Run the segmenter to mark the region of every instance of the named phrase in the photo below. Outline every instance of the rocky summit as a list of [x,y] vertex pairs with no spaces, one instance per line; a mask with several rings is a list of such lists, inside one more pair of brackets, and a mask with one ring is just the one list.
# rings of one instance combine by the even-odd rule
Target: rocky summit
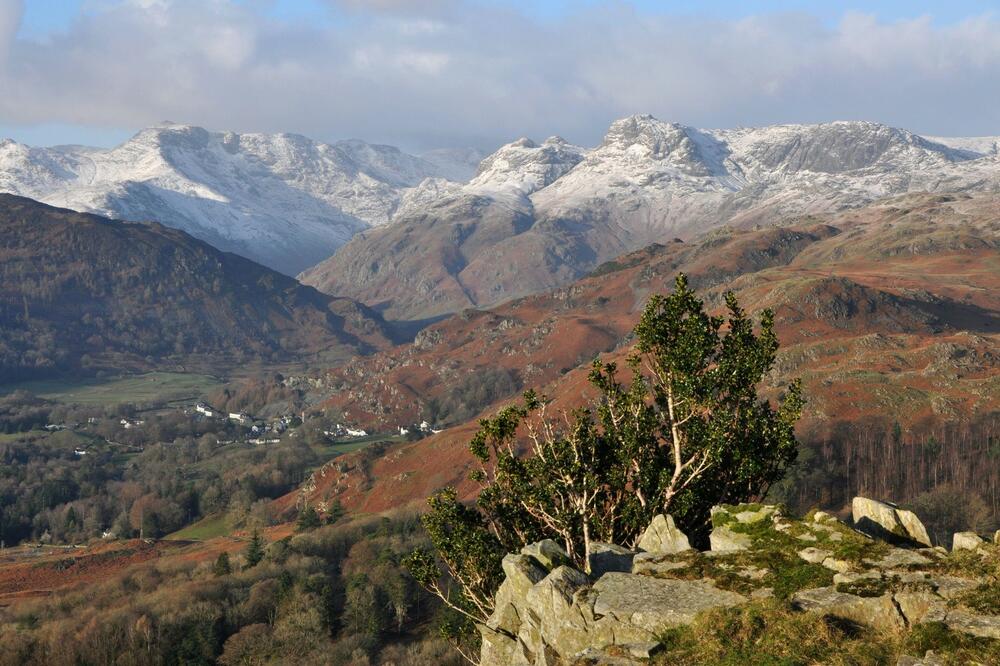
[[[861,497],[855,498],[851,520],[845,523],[821,510],[794,520],[776,506],[753,504],[714,507],[709,551],[694,550],[670,516],[657,516],[634,550],[611,544],[592,544],[586,573],[573,567],[561,546],[548,539],[503,558],[504,581],[495,596],[495,611],[482,626],[481,666],[578,664],[601,665],[704,663],[679,651],[685,631],[688,645],[715,620],[753,611],[762,618],[783,614],[791,623],[805,618],[871,635],[883,645],[900,646],[892,661],[901,665],[952,663],[911,637],[932,632],[985,646],[1000,637],[1000,592],[994,578],[1000,547],[974,533],[955,534],[953,551],[931,545],[918,516],[887,503]],[[986,664],[996,653],[985,647]],[[945,641],[930,646],[939,651]]]

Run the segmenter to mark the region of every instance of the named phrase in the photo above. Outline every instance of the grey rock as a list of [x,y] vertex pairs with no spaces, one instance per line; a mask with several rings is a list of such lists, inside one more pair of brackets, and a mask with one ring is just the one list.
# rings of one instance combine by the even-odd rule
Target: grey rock
[[713,529],[710,535],[710,546],[712,551],[719,552],[729,552],[747,550],[751,545],[751,540],[748,535],[736,532],[727,526],[723,525]]
[[655,641],[649,642],[625,644],[621,646],[630,656],[643,660],[647,660],[653,657],[657,654],[662,651],[663,647],[662,643]]
[[635,554],[633,561],[632,573],[653,576],[684,568],[690,564],[687,560],[678,560],[670,559],[670,556],[657,553],[647,553],[644,552]]
[[551,571],[556,568],[570,563],[570,558],[563,547],[551,539],[547,539],[524,546],[521,550],[521,553],[532,557],[547,570]]
[[920,658],[907,655],[900,656],[896,663],[896,666],[945,666],[946,662],[935,654],[933,650],[928,650],[924,657]]
[[594,598],[593,610],[596,615],[610,617],[623,624],[628,624],[646,631],[655,636],[672,627],[690,624],[698,613],[715,608],[732,606],[744,602],[746,598],[736,593],[718,589],[708,582],[661,579],[622,573],[609,573],[596,582],[593,588]]
[[[585,574],[568,566],[560,566],[554,570],[527,593],[526,604],[542,642],[560,654],[565,655],[574,654],[583,650],[591,644],[588,619],[576,603],[578,593],[589,588],[590,582]],[[541,650],[537,648],[533,650],[537,655]]]
[[946,610],[946,601],[935,593],[923,591],[925,592],[898,592],[893,596],[900,611],[908,623],[912,625],[922,622],[931,613],[935,613],[935,617]]
[[980,637],[996,639],[1000,639],[1000,616],[984,615],[979,615],[961,610],[952,610],[947,612],[943,620],[949,629]]
[[841,573],[846,573],[852,570],[852,566],[851,563],[845,560],[838,559],[831,557],[827,557],[821,562],[822,566],[833,571]]
[[925,566],[933,563],[927,556],[917,551],[898,548],[892,548],[889,553],[878,560],[864,559],[865,564],[877,567],[885,570],[917,566]]
[[598,578],[608,572],[631,572],[633,568],[633,560],[637,553],[617,545],[600,542],[591,542],[588,558],[589,572],[593,578]]
[[831,557],[831,552],[818,548],[812,547],[808,547],[797,552],[799,557],[807,562],[815,564],[819,564]]
[[525,653],[523,644],[515,638],[504,632],[495,630],[483,625],[478,625],[482,641],[480,656],[480,666],[532,666],[532,660],[528,659]]
[[971,590],[979,585],[980,581],[947,575],[932,576],[926,580],[941,597],[949,600],[954,599]]
[[793,605],[800,610],[821,613],[828,616],[844,619],[881,630],[897,630],[905,627],[905,621],[894,602],[892,595],[888,594],[878,597],[864,597],[838,592],[834,586],[800,591],[791,596]]
[[915,514],[898,508],[890,504],[863,497],[855,497],[852,502],[852,517],[856,528],[867,535],[900,545],[920,545],[931,546],[931,542],[925,528]]
[[688,537],[680,530],[676,526],[672,517],[668,514],[658,514],[653,519],[639,540],[637,545],[639,549],[653,553],[676,553],[691,549]]
[[976,550],[987,542],[974,532],[958,532],[953,535],[952,550]]
[[502,568],[506,577],[506,581],[510,581],[511,595],[523,598],[531,588],[548,574],[537,562],[533,557],[521,554],[509,554],[502,559]]

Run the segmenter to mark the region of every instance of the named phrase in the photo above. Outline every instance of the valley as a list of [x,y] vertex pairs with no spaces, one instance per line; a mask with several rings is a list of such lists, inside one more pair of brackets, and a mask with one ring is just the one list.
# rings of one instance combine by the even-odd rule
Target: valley
[[[333,646],[340,663],[351,663],[356,651],[420,663],[459,663],[428,627],[447,621],[446,611],[405,573],[404,556],[429,542],[419,522],[428,496],[449,485],[470,503],[478,493],[469,446],[482,422],[530,388],[545,395],[553,411],[577,409],[597,398],[588,377],[595,359],[625,364],[636,345],[635,327],[650,295],[669,293],[683,272],[710,313],[721,314],[730,291],[753,318],[771,309],[780,350],[758,390],[776,401],[800,378],[807,401],[797,428],[798,460],[766,496],[800,514],[818,507],[842,515],[855,494],[889,497],[919,509],[937,543],[972,525],[982,534],[1000,527],[1000,478],[995,463],[1000,419],[1000,196],[995,193],[995,154],[866,124],[783,128],[712,135],[732,147],[725,157],[697,131],[638,116],[615,123],[603,146],[589,151],[557,139],[515,142],[486,159],[468,184],[423,181],[426,193],[406,192],[387,216],[297,279],[217,248],[169,224],[118,221],[0,194],[0,462],[0,635],[12,645],[0,660],[45,649],[72,659],[98,659],[109,630],[127,637],[114,650],[154,649],[166,659],[239,663],[239,654],[315,655]],[[580,212],[595,200],[572,182],[583,177],[616,211]],[[611,156],[635,169],[624,182],[604,171]],[[71,649],[51,641],[67,629],[87,638]],[[682,184],[688,204],[681,214],[667,204]],[[929,187],[923,168],[952,174]],[[859,131],[872,148],[856,153],[839,147],[860,145]],[[638,198],[608,194],[609,181]],[[251,550],[259,540],[267,554],[260,564]],[[100,597],[102,609],[88,609],[89,595]],[[641,172],[647,184],[623,186]],[[750,187],[754,172],[769,184]],[[738,167],[746,180],[728,183]]]

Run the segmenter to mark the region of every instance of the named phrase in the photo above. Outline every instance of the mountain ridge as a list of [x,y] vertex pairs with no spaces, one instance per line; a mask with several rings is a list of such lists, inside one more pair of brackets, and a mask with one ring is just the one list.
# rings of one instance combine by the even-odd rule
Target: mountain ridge
[[357,355],[389,347],[396,337],[379,315],[353,300],[326,295],[238,255],[224,253],[176,229],[153,223],[130,223],[48,206],[22,197],[0,193],[0,380],[21,380],[69,374],[92,374],[103,369],[154,369],[159,363],[203,359],[240,363],[247,360],[279,361],[323,355],[332,358]]
[[[719,225],[750,226],[796,215],[834,212],[911,191],[1000,191],[1000,161],[995,152],[977,152],[972,148],[993,145],[990,139],[958,140],[954,147],[902,130],[875,123],[846,121],[814,125],[787,125],[729,130],[700,130],[638,114],[613,122],[600,145],[586,150],[563,143],[538,144],[524,138],[507,145],[483,161],[479,174],[467,184],[448,191],[421,209],[401,211],[392,224],[357,235],[329,259],[302,273],[301,280],[323,290],[327,280],[394,319],[419,319],[497,303],[564,284],[585,274],[602,262],[652,243],[691,237]],[[487,244],[468,241],[485,235],[495,239]]]
[[418,187],[422,181],[445,174],[462,175],[461,158],[438,154],[432,162],[394,148],[350,139],[327,145],[297,134],[214,132],[190,125],[166,123],[142,130],[122,144],[108,150],[73,146],[34,148],[8,140],[0,141],[0,190],[28,197],[54,205],[132,221],[152,220],[181,229],[226,251],[232,251],[291,275],[325,258],[361,229],[388,222],[407,191]]

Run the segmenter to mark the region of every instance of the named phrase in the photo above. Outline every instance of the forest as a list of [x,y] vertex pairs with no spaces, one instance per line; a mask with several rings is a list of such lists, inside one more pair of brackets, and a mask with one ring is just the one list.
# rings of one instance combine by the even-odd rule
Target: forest
[[332,663],[458,666],[460,657],[431,629],[447,619],[434,599],[420,590],[398,564],[406,552],[427,542],[416,516],[402,514],[313,529],[270,542],[259,555],[252,555],[252,539],[240,552],[221,552],[216,560],[176,558],[140,565],[84,590],[0,609],[0,665],[87,664],[221,664],[225,666],[271,663],[322,664]]

